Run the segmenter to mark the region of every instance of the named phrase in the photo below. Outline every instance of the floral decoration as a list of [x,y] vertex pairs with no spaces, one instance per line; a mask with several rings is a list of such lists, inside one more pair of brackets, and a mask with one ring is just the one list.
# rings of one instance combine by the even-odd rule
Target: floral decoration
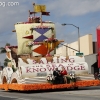
[[0,89],[10,90],[8,89],[13,90],[23,91],[38,90],[42,90],[57,89],[68,88],[77,87],[81,87],[92,86],[96,86],[100,85],[100,80],[86,80],[82,81],[79,81],[68,84],[58,84],[54,85],[49,83],[45,83],[37,84],[39,83],[35,84],[19,84],[15,83],[9,84],[0,84]]

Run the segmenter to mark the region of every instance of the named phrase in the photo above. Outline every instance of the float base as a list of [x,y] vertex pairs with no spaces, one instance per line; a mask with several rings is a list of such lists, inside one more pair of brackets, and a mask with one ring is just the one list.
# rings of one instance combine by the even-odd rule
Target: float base
[[9,90],[25,91],[40,90],[44,90],[59,89],[70,88],[81,87],[98,86],[100,85],[100,80],[83,80],[85,81],[81,81],[73,82],[69,84],[60,84],[54,85],[49,83],[35,84],[19,84],[15,83],[11,84],[0,84],[0,89]]

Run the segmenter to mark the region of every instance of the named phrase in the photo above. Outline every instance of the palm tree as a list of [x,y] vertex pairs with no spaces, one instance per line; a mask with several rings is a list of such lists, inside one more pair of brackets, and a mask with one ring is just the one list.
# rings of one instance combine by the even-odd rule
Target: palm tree
[[10,46],[10,43],[6,43],[5,47],[6,46]]
[[10,62],[10,60],[6,58],[4,61],[4,66],[7,66],[8,62]]
[[[6,51],[4,47],[0,47],[0,53],[6,53]],[[10,46],[10,43],[6,43],[5,47],[6,46]]]
[[0,48],[1,49],[1,53],[6,53],[6,52],[5,48],[1,47],[3,48]]

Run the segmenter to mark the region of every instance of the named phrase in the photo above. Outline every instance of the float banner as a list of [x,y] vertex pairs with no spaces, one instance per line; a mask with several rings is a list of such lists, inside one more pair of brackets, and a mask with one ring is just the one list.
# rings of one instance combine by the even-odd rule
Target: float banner
[[57,69],[61,70],[63,66],[67,71],[67,72],[74,71],[76,75],[77,74],[88,74],[88,66],[86,62],[79,62],[81,63],[77,62],[79,63],[66,63],[52,64],[39,64],[29,65],[25,65],[20,67],[21,71],[21,75],[23,78],[26,77],[43,77],[44,76],[45,77],[50,74],[53,74],[53,71],[56,69],[54,68],[59,68]]

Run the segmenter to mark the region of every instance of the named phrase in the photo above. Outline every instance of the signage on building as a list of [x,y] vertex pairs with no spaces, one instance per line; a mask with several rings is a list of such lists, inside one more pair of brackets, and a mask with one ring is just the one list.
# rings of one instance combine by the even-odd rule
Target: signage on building
[[85,54],[78,52],[80,53],[76,53],[76,56],[83,56]]

